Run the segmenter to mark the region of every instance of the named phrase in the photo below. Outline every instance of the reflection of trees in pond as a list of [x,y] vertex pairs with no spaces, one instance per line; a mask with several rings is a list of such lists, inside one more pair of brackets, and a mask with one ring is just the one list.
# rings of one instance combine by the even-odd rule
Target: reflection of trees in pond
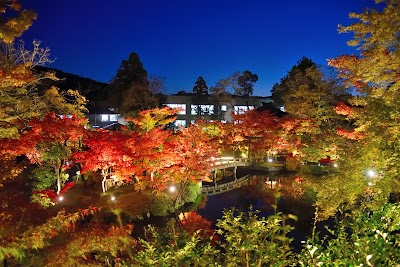
[[[286,214],[292,214],[297,216],[299,220],[295,225],[301,230],[311,230],[312,223],[314,215],[314,208],[312,204],[312,198],[304,190],[302,181],[296,178],[295,174],[275,175],[277,174],[267,174],[263,175],[254,175],[249,181],[248,185],[241,188],[244,203],[250,205],[263,212],[272,212],[273,210],[272,206],[275,202],[275,195],[278,190],[281,195],[281,197],[278,202],[278,210]],[[271,190],[271,181],[276,183],[273,186]]]

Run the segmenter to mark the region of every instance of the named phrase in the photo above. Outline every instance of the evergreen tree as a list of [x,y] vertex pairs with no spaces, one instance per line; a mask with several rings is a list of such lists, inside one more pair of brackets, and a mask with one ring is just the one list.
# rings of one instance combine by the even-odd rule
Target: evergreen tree
[[133,51],[129,56],[128,60],[123,60],[114,78],[112,79],[109,90],[109,96],[110,104],[122,114],[128,114],[140,110],[146,110],[158,106],[159,99],[150,89],[150,85],[148,78],[147,71],[144,69],[143,64],[140,60],[138,55]]
[[208,87],[205,81],[202,76],[199,76],[196,82],[195,81],[195,86],[193,88],[193,93],[197,94],[198,95],[208,95]]

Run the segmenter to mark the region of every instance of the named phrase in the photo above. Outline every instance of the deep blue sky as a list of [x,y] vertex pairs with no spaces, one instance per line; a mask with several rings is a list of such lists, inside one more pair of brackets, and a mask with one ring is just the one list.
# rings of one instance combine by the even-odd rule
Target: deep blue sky
[[38,19],[23,37],[27,42],[36,39],[42,41],[43,46],[50,47],[52,57],[57,59],[50,67],[108,83],[115,74],[122,60],[127,59],[131,52],[137,52],[149,74],[154,74],[165,78],[166,94],[182,90],[191,91],[198,76],[202,76],[210,87],[217,81],[237,71],[249,70],[260,77],[255,87],[255,95],[269,95],[273,84],[278,82],[296,62],[304,56],[308,57],[320,64],[326,64],[326,60],[346,53],[358,53],[355,49],[347,46],[346,41],[351,38],[351,34],[337,34],[337,24],[349,25],[351,21],[348,17],[349,12],[361,12],[365,7],[375,7],[373,0],[289,0],[283,1],[261,0],[249,0],[245,1],[227,0],[88,0],[75,1],[67,0],[22,0],[23,8],[33,8],[38,14]]

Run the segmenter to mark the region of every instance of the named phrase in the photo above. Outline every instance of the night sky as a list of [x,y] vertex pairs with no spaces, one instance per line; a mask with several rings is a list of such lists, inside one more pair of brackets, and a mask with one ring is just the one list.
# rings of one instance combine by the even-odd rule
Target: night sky
[[23,8],[33,8],[38,14],[38,19],[22,38],[30,43],[33,39],[42,41],[43,46],[51,47],[51,56],[57,60],[49,66],[58,69],[102,82],[109,82],[115,74],[122,60],[127,59],[131,52],[137,53],[149,74],[160,76],[165,79],[166,93],[172,93],[182,90],[191,92],[197,77],[202,76],[210,87],[217,81],[237,71],[249,70],[258,75],[259,79],[255,86],[254,95],[269,95],[273,84],[278,82],[296,62],[305,56],[320,64],[326,65],[326,59],[341,55],[358,53],[355,49],[347,46],[345,42],[351,38],[351,34],[337,34],[337,24],[349,25],[351,21],[348,17],[349,12],[360,12],[367,7],[376,7],[373,0],[286,0],[281,1],[259,0],[236,1],[230,0],[118,0],[111,1],[93,0],[73,1],[69,0],[22,0]]

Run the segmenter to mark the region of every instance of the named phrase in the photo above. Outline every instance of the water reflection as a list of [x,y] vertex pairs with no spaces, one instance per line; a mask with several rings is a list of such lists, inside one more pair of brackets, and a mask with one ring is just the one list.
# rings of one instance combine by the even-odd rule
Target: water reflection
[[233,208],[243,211],[248,211],[251,206],[253,210],[260,210],[260,216],[268,216],[273,215],[274,211],[271,205],[276,202],[275,196],[276,192],[280,192],[281,196],[278,201],[278,211],[282,211],[283,213],[296,215],[299,218],[297,222],[289,222],[297,228],[292,234],[294,241],[293,245],[300,248],[300,241],[305,239],[311,231],[313,223],[314,209],[310,200],[303,196],[303,189],[301,183],[293,173],[284,173],[259,173],[254,175],[249,179],[248,183],[240,188],[229,191],[218,195],[208,196],[204,207],[196,209],[198,214],[211,221],[214,227],[217,220],[222,218],[223,210]]

